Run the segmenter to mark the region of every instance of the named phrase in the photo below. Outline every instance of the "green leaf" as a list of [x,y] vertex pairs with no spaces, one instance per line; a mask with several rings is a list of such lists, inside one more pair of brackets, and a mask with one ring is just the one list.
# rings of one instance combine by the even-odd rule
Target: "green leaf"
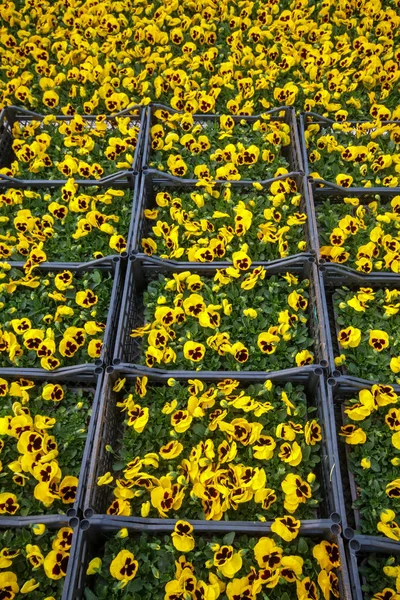
[[236,535],[234,531],[232,531],[224,536],[223,539],[223,543],[226,545],[232,545]]
[[157,579],[161,578],[160,577],[160,573],[157,568],[153,565],[151,565],[151,569],[154,577]]
[[129,592],[137,592],[143,589],[143,584],[141,580],[137,579],[138,580],[133,580],[129,585]]
[[117,462],[113,464],[113,470],[118,471],[122,470],[125,466],[125,463],[123,462]]
[[303,537],[301,537],[298,542],[298,549],[299,553],[304,554],[306,554],[308,551],[308,545],[306,541]]
[[303,459],[306,463],[309,460],[311,452],[311,447],[307,445],[303,448],[302,452],[303,454]]
[[206,428],[205,426],[199,423],[196,423],[192,428],[193,432],[197,435],[203,438]]
[[102,279],[100,271],[96,270],[92,272],[92,280],[93,280],[95,284],[100,284]]
[[87,600],[98,600],[98,596],[97,595],[93,593],[93,591],[88,588],[85,588],[84,592],[85,598]]

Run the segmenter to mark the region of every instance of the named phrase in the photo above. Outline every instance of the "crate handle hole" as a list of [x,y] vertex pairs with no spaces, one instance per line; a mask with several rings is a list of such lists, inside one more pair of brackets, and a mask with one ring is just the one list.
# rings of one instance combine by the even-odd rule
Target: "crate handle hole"
[[[87,531],[89,529],[90,525],[90,521],[87,519],[83,519],[80,523],[80,529],[83,531]],[[86,510],[85,513],[87,512]]]
[[334,523],[331,527],[330,529],[332,533],[332,534],[336,535],[340,535],[341,531],[341,527],[338,523]]
[[360,550],[361,546],[360,542],[359,541],[355,539],[351,539],[349,543],[349,547],[353,552],[357,552]]

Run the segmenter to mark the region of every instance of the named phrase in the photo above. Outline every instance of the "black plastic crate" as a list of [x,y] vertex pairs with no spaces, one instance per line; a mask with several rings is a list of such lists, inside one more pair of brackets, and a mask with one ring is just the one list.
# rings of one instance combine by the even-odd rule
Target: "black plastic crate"
[[[105,331],[104,332],[102,349],[100,357],[92,363],[79,364],[58,368],[51,372],[55,374],[55,378],[60,374],[71,374],[84,372],[94,367],[101,367],[109,363],[112,359],[118,314],[122,295],[125,270],[125,260],[118,256],[111,256],[85,263],[41,263],[38,268],[34,270],[34,274],[41,274],[61,272],[65,270],[69,270],[75,275],[81,276],[83,273],[97,269],[112,274],[113,282]],[[17,373],[21,372],[22,375],[27,372],[47,374],[50,373],[40,368],[32,368],[32,369],[12,367],[0,368],[0,373]],[[11,264],[13,268],[23,268],[24,263],[15,262]]]
[[[129,229],[126,237],[127,245],[126,243],[127,250],[120,254],[112,254],[113,250],[109,247],[110,253],[105,259],[110,261],[113,256],[120,256],[124,258],[128,255],[129,251],[132,246],[132,238],[134,230],[136,210],[138,199],[138,192],[140,188],[141,175],[135,172],[121,171],[121,172],[94,182],[85,180],[75,181],[83,191],[87,188],[95,186],[104,191],[110,188],[124,190],[131,190],[131,212]],[[0,194],[10,189],[39,189],[50,192],[63,187],[66,182],[61,180],[52,180],[47,183],[40,180],[34,180],[21,183],[20,180],[4,180],[0,174]],[[44,267],[49,267],[53,265],[63,265],[65,269],[75,266],[81,265],[82,263],[75,261],[62,262],[58,261],[40,263]],[[11,256],[8,260],[12,265],[18,268],[23,268],[25,261],[14,261]],[[94,264],[102,261],[105,258],[90,261],[86,264]]]
[[[400,188],[350,188],[346,189],[331,183],[326,183],[323,188],[318,188],[313,178],[307,177],[308,183],[304,186],[309,198],[309,203],[312,208],[310,212],[310,225],[315,233],[314,240],[314,247],[319,265],[324,265],[324,269],[328,277],[336,275],[338,277],[350,274],[360,278],[360,282],[369,277],[375,277],[387,281],[396,280],[400,282],[400,274],[389,271],[373,271],[369,273],[365,273],[345,264],[330,262],[321,257],[320,229],[318,225],[317,215],[321,206],[326,199],[333,203],[341,204],[344,197],[356,197],[360,200],[360,205],[366,205],[371,202],[378,200],[383,204],[389,204],[392,199],[400,193]],[[349,214],[351,214],[351,207],[349,206]]]
[[[86,584],[86,572],[89,562],[93,557],[104,555],[104,544],[123,527],[128,530],[129,537],[139,537],[141,533],[146,532],[149,536],[171,534],[174,528],[175,521],[154,519],[152,523],[145,524],[139,519],[127,519],[122,522],[114,517],[98,516],[88,520],[81,521],[81,529],[83,530],[82,541],[75,556],[75,569],[69,581],[68,600],[81,600],[84,596],[84,592]],[[351,600],[350,581],[344,546],[340,533],[340,526],[329,520],[302,521],[299,535],[312,538],[318,543],[325,539],[338,544],[341,566],[338,572],[340,591],[340,598],[344,600]],[[218,522],[202,524],[196,521],[190,521],[194,527],[194,535],[198,534],[207,536],[218,535],[224,536],[225,534],[234,532],[238,535],[242,534],[249,536],[259,537],[271,534],[270,523],[235,524],[233,527],[231,522]]]
[[[371,381],[343,376],[336,378],[330,377],[327,381],[327,396],[332,429],[334,439],[336,436],[336,443],[339,460],[338,478],[342,480],[339,484],[343,490],[345,505],[344,518],[342,521],[342,527],[346,538],[351,539],[356,535],[356,537],[372,537],[381,542],[394,542],[387,538],[377,532],[377,536],[365,535],[362,531],[356,532],[360,527],[360,510],[353,507],[353,503],[358,499],[357,484],[356,478],[351,470],[349,460],[349,455],[351,452],[351,446],[347,445],[343,440],[338,443],[339,437],[339,432],[344,422],[344,405],[346,400],[350,398],[355,398],[361,390],[366,389],[370,390],[373,384]],[[400,395],[400,385],[392,385],[395,392]],[[374,472],[370,471],[372,478]]]
[[354,538],[354,530],[358,529],[359,521],[359,511],[353,508],[353,503],[357,498],[357,491],[353,473],[349,470],[348,455],[351,451],[345,443],[339,441],[339,432],[343,422],[343,405],[346,398],[353,396],[357,389],[349,386],[347,391],[338,386],[340,379],[328,378],[327,384],[327,395],[331,425],[339,459],[337,472],[337,476],[340,481],[340,485],[343,491],[344,505],[342,525],[344,536],[349,539]]
[[[272,120],[283,122],[289,124],[291,141],[290,145],[283,148],[283,154],[289,162],[289,170],[292,172],[304,171],[303,160],[294,107],[282,106],[263,112],[262,115],[271,115]],[[154,115],[155,111],[161,109],[171,114],[182,113],[168,106],[158,103],[152,103],[148,105],[146,119],[146,131],[142,157],[142,167],[145,171],[148,167],[151,154],[151,127],[155,124],[156,120]],[[217,122],[221,115],[217,114],[193,114],[194,122],[203,126],[208,122]],[[261,114],[248,116],[238,115],[230,115],[236,123],[244,120],[249,123],[253,123],[260,119]],[[156,171],[162,179],[166,175],[161,171]],[[284,116],[280,116],[280,112],[284,112]],[[184,178],[176,178],[179,182]]]
[[[145,262],[135,256],[131,256],[128,263],[114,349],[113,365],[119,365],[134,366],[143,373],[166,373],[168,377],[176,377],[181,372],[196,378],[200,371],[186,371],[154,369],[138,364],[140,353],[140,343],[129,335],[132,329],[143,324],[144,320],[143,292],[151,281],[157,279],[159,274],[170,275],[187,271],[186,263],[169,265],[167,261],[149,258]],[[308,326],[310,337],[315,340],[314,351],[315,365],[287,369],[293,374],[294,380],[299,381],[315,366],[327,367],[329,363],[328,341],[326,337],[324,322],[324,314],[320,284],[320,278],[313,257],[300,256],[269,263],[266,279],[270,276],[288,273],[310,280],[308,315]],[[211,264],[197,262],[191,272],[206,276],[215,276],[216,268]],[[238,371],[221,371],[217,371],[217,376],[235,378]],[[264,372],[247,371],[253,377],[257,374],[264,378]],[[220,263],[222,269],[229,267],[231,263]],[[262,264],[253,262],[252,268]],[[203,376],[206,372],[202,371]]]
[[[136,254],[144,260],[146,259],[141,243],[142,238],[149,236],[151,232],[152,222],[144,217],[144,210],[156,207],[155,199],[158,192],[165,191],[175,194],[189,193],[199,190],[196,180],[181,180],[168,174],[164,175],[163,179],[158,179],[158,172],[150,168],[142,178],[139,189],[135,222],[131,242],[131,251]],[[313,255],[318,241],[315,237],[314,221],[315,217],[308,189],[308,180],[300,173],[290,173],[273,179],[262,181],[263,189],[261,193],[266,194],[275,181],[284,181],[290,178],[296,182],[297,191],[302,197],[298,212],[307,214],[307,221],[303,226],[304,238],[306,245],[305,251],[291,256],[303,256],[307,254]],[[252,184],[232,181],[230,187],[239,191],[247,192],[253,189]],[[212,188],[218,190],[224,188],[224,184],[218,183]],[[185,261],[189,269],[198,264]],[[212,261],[213,266],[219,266],[220,261]],[[264,261],[266,266],[275,261]],[[184,263],[180,259],[177,263]],[[276,261],[281,260],[277,257]]]
[[[105,445],[112,445],[115,451],[115,442],[121,440],[125,427],[125,415],[117,405],[121,394],[112,390],[117,378],[126,378],[129,385],[134,385],[136,378],[143,374],[135,370],[109,367],[105,373],[101,395],[101,403],[95,436],[84,504],[84,516],[88,518],[105,513],[111,501],[112,493],[97,485],[97,479],[106,472],[112,471],[113,455],[106,451]],[[307,407],[316,407],[316,414],[322,429],[323,437],[321,451],[321,461],[317,469],[318,480],[321,485],[321,502],[315,513],[316,518],[341,522],[341,517],[345,510],[339,470],[339,462],[336,439],[331,428],[330,409],[322,369],[317,367],[310,373],[302,385],[307,398]],[[275,385],[283,385],[292,379],[283,372],[264,374],[263,382],[267,378]],[[204,382],[222,381],[217,372],[212,379],[199,373],[196,378]],[[162,387],[166,383],[149,374],[148,385]],[[241,378],[243,372],[234,377],[245,387],[249,382]],[[139,522],[150,523],[160,519],[143,519]],[[206,523],[214,523],[212,520],[199,521],[206,529]],[[242,521],[230,521],[232,526],[240,525]],[[127,517],[114,517],[118,521]],[[181,378],[181,381],[187,382],[187,378]]]
[[[353,600],[365,600],[372,597],[364,594],[362,587],[367,583],[364,577],[360,572],[360,568],[367,562],[369,558],[375,559],[385,559],[400,555],[400,543],[392,540],[387,540],[371,536],[358,535],[354,537],[349,543],[347,548],[348,564],[349,573]],[[383,586],[375,591],[381,593]],[[393,579],[393,589],[397,588]]]
[[39,519],[35,518],[22,517],[14,520],[16,521],[12,524],[5,519],[0,517],[0,531],[12,529],[14,533],[23,528],[30,528],[36,524],[44,524],[50,531],[67,527],[73,528],[72,544],[70,550],[70,555],[66,575],[64,581],[63,591],[60,600],[68,600],[70,597],[70,592],[71,586],[75,581],[76,564],[81,554],[81,547],[82,531],[79,525],[79,519],[76,517],[69,518],[61,515],[42,515]]
[[[33,381],[38,386],[48,382],[56,383],[68,387],[71,392],[85,391],[92,394],[91,414],[87,419],[87,434],[82,456],[80,472],[78,478],[78,484],[75,501],[66,511],[64,515],[57,516],[58,519],[64,519],[80,516],[82,512],[93,447],[95,433],[101,405],[103,376],[103,369],[97,367],[84,372],[70,373],[64,376],[56,372],[47,373],[39,369],[34,370],[20,369],[0,370],[0,377],[10,382],[19,380],[23,378]],[[27,522],[41,523],[47,521],[51,522],[55,515],[44,515],[20,516],[0,516],[0,525],[4,524],[10,527],[19,526]]]
[[[33,121],[41,121],[48,116],[33,112],[17,106],[8,106],[1,111],[0,116],[0,168],[9,167],[16,158],[12,146],[13,141],[12,132],[13,125],[17,122],[23,125],[26,125]],[[131,116],[131,124],[139,127],[139,133],[137,145],[134,151],[134,160],[131,168],[128,172],[137,172],[140,168],[141,164],[145,131],[145,117],[146,109],[141,106],[133,106],[115,114],[106,116],[107,125],[110,130],[115,126],[115,117],[124,117]],[[0,174],[0,179],[11,182],[15,184],[19,183],[29,187],[32,180],[35,180],[36,187],[47,187],[53,180],[43,179],[22,179]],[[83,182],[93,185],[97,185],[102,181],[106,182],[115,177],[120,177],[122,173],[127,171],[116,171],[112,174],[107,175],[103,178],[98,180],[91,180],[87,179]],[[72,120],[75,115],[56,115],[57,121],[68,122]],[[82,115],[83,120],[90,125],[96,122],[96,115]],[[77,183],[81,183],[81,181],[76,180]],[[137,110],[138,114],[133,115]]]
[[354,291],[361,287],[369,287],[375,290],[385,288],[400,288],[400,282],[398,277],[388,277],[386,273],[379,273],[367,275],[361,274],[353,270],[344,270],[339,266],[331,264],[330,266],[324,264],[319,266],[320,280],[320,284],[322,291],[322,301],[324,316],[323,321],[326,325],[326,336],[328,344],[328,357],[330,374],[337,378],[343,377],[348,381],[358,384],[367,381],[369,386],[375,383],[382,383],[382,381],[372,380],[365,380],[362,378],[349,375],[345,366],[336,367],[333,359],[341,354],[337,337],[339,330],[336,320],[336,314],[334,309],[333,298],[337,289],[343,286],[347,287],[350,291]]
[[[311,178],[314,195],[323,196],[329,195],[333,191],[343,197],[368,193],[382,193],[386,191],[393,192],[397,195],[400,193],[400,187],[389,188],[383,187],[373,187],[369,188],[353,186],[349,188],[342,187],[332,182],[322,179],[315,179]],[[305,133],[309,125],[317,124],[323,129],[331,129],[333,124],[338,122],[313,112],[301,112],[299,118],[299,123],[300,143],[304,169],[306,176],[310,175],[310,168],[306,143]],[[355,125],[362,122],[371,122],[371,119],[360,119],[358,120],[346,120],[346,122]],[[382,125],[397,123],[397,121],[382,121]]]

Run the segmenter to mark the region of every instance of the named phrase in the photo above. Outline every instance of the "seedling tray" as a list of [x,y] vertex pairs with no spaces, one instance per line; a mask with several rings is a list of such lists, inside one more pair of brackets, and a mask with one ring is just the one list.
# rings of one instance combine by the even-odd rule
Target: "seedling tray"
[[[124,423],[126,415],[117,404],[123,398],[123,393],[113,391],[116,379],[126,378],[128,387],[134,385],[137,377],[141,376],[141,372],[110,367],[106,370],[101,395],[101,403],[95,436],[84,504],[84,516],[90,518],[97,514],[104,514],[112,501],[112,493],[107,493],[107,488],[97,486],[98,478],[108,472],[112,472],[115,458],[107,449],[108,445],[118,452],[116,444],[122,437],[126,427]],[[320,462],[317,468],[317,479],[321,486],[319,493],[321,500],[315,511],[315,518],[320,519],[330,519],[335,522],[340,522],[344,509],[344,501],[341,486],[336,438],[331,430],[331,423],[329,406],[322,369],[316,368],[302,385],[307,398],[307,408],[314,407],[318,410],[309,417],[305,414],[304,419],[317,417],[322,429],[322,436]],[[288,379],[279,372],[272,375],[264,374],[264,382],[267,377],[273,385],[284,386]],[[163,387],[167,385],[150,374],[148,378],[147,387]],[[231,527],[250,525],[249,521],[236,521],[230,521]],[[209,378],[199,373],[196,378],[205,383],[211,382]],[[159,519],[143,519],[139,518],[141,523],[146,524],[159,521]],[[215,521],[197,521],[206,528],[208,524],[213,527]],[[247,382],[240,379],[241,372],[234,379],[241,381],[241,386],[246,387]],[[114,517],[121,521],[127,517]],[[180,379],[186,384],[188,379]]]
[[[143,238],[150,237],[152,226],[156,223],[145,217],[144,210],[149,209],[157,208],[155,200],[157,193],[165,191],[175,196],[180,194],[194,192],[201,192],[196,180],[181,180],[166,173],[161,180],[156,170],[148,169],[142,178],[139,189],[136,216],[133,230],[131,250],[144,260],[146,259],[141,242]],[[300,253],[291,256],[313,255],[317,242],[315,238],[313,209],[308,191],[308,181],[299,173],[293,173],[261,182],[264,189],[258,193],[267,195],[273,182],[284,181],[290,178],[296,182],[297,193],[301,194],[302,200],[296,211],[307,214],[307,220],[302,227],[303,231],[303,238],[306,243],[305,253]],[[246,193],[255,191],[251,183],[236,182],[232,181],[230,185],[233,191]],[[181,260],[169,262],[186,263],[189,269],[197,264]],[[224,189],[224,184],[218,183],[212,188],[219,191]],[[225,261],[212,261],[211,264],[217,267]],[[275,261],[264,261],[266,266]]]
[[[142,532],[146,532],[149,536],[170,534],[173,530],[175,521],[158,521],[146,526],[142,525],[139,520],[127,519],[122,523],[114,518],[101,516],[80,522],[83,533],[82,539],[76,559],[74,572],[70,580],[68,600],[77,600],[82,598],[87,584],[86,571],[91,558],[104,555],[104,546],[107,540],[118,532],[123,527],[127,529],[130,538],[138,538]],[[340,591],[340,599],[351,600],[350,584],[343,542],[339,534],[340,526],[329,521],[324,521],[303,521],[300,528],[300,535],[312,538],[318,543],[324,539],[334,542],[338,545],[341,562],[341,567],[338,572]],[[240,535],[264,536],[271,534],[270,523],[257,523],[244,528],[240,526],[232,528],[232,523],[215,522],[212,529],[207,521],[207,527],[202,526],[195,521],[192,521],[195,534],[207,536],[214,535],[223,535],[234,532]]]
[[[141,349],[137,338],[130,337],[131,330],[144,324],[143,292],[151,281],[158,278],[159,274],[171,275],[182,272],[187,271],[187,264],[172,265],[165,261],[150,258],[145,261],[133,256],[128,264],[115,345],[113,364],[118,365],[122,364],[134,365],[145,372],[146,368],[139,364]],[[310,337],[315,340],[314,353],[316,366],[327,367],[327,344],[324,327],[322,301],[319,284],[319,277],[312,258],[301,257],[278,261],[274,264],[270,263],[265,279],[272,275],[291,273],[298,276],[300,280],[306,278],[310,279],[308,315],[308,326]],[[213,277],[217,270],[211,265],[203,263],[198,263],[190,272]],[[219,371],[220,378],[235,377],[238,371]],[[310,370],[308,366],[294,369],[299,377]],[[183,371],[174,370],[165,370],[171,378]],[[199,371],[185,371],[189,377],[197,377]],[[228,267],[231,263],[225,263],[223,267]],[[256,266],[261,263],[252,263]]]
[[[0,168],[9,167],[16,158],[12,145],[13,141],[12,130],[13,125],[18,122],[23,126],[27,125],[33,121],[42,121],[47,116],[15,106],[8,106],[1,111],[0,116]],[[130,172],[137,172],[140,167],[143,148],[143,143],[145,132],[145,108],[140,106],[132,106],[132,107],[112,115],[107,115],[106,120],[108,129],[112,129],[116,126],[115,117],[131,117],[130,126],[139,126],[139,133],[137,145],[134,151],[134,159]],[[4,175],[0,175],[0,180],[5,180],[14,184],[19,183],[27,186],[31,185],[31,180],[36,180],[35,186],[46,187],[50,184],[52,180],[46,179],[39,180],[34,177],[26,179]],[[96,115],[82,115],[82,119],[92,127],[96,122]],[[58,122],[70,122],[74,116],[66,115],[57,115],[56,118]],[[114,173],[107,174],[102,181],[108,181],[110,177],[120,177],[122,172],[115,169]],[[92,185],[97,185],[99,180],[90,180],[86,179],[85,182]]]
[[[290,135],[291,141],[290,145],[283,147],[282,153],[288,160],[291,172],[295,172],[304,171],[303,164],[303,160],[297,126],[295,112],[293,107],[283,106],[261,113],[264,115],[269,115],[272,120],[283,122],[288,124],[290,128]],[[146,122],[146,131],[142,157],[142,167],[144,171],[149,167],[149,163],[152,151],[151,144],[151,128],[157,121],[155,116],[155,112],[160,109],[171,114],[177,114],[180,112],[165,105],[157,103],[152,103],[147,107]],[[194,123],[202,127],[209,122],[219,122],[220,114],[193,114]],[[262,115],[253,115],[249,116],[237,115],[231,115],[236,124],[243,120],[251,124],[260,119]],[[165,175],[162,171],[158,171],[161,178]]]

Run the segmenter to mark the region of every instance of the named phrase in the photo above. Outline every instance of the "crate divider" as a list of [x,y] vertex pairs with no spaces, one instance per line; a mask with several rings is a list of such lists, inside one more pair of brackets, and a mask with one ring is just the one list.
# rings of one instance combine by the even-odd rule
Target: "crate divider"
[[[45,269],[48,271],[59,271],[71,269],[78,273],[85,270],[96,268],[103,270],[107,268],[115,270],[116,261],[113,259],[126,260],[128,256],[127,252],[116,255],[111,255],[85,262],[58,262],[56,261],[40,263],[37,268],[40,269]],[[23,269],[25,265],[25,261],[13,261],[9,263],[12,268]]]
[[[95,515],[89,518],[85,518],[80,521],[80,527],[85,530],[91,527],[99,527],[103,528],[107,531],[118,530],[123,527],[127,528],[129,532],[135,532],[140,533],[144,532],[161,533],[173,533],[176,519],[149,519],[125,517],[117,517],[106,515]],[[211,521],[188,519],[194,528],[194,533],[210,534],[224,534],[234,531],[239,534],[251,535],[270,534],[271,530],[272,521],[266,522],[238,521]],[[301,521],[300,531],[300,535],[323,535],[328,530],[334,535],[339,535],[341,531],[341,527],[337,520],[337,515],[333,514],[331,518],[323,519],[305,520]]]
[[[138,175],[138,171],[131,169],[123,170],[96,180],[78,179],[74,179],[74,182],[79,186],[96,186],[103,187],[111,185],[115,187],[128,187],[133,188],[134,184],[134,178]],[[67,183],[67,180],[60,179],[48,180],[42,180],[38,179],[26,180],[18,179],[4,174],[0,174],[0,189],[7,189],[12,188],[27,189],[31,188],[35,189],[61,187]],[[0,145],[1,143],[1,129],[0,131]]]
[[[184,178],[178,177],[166,172],[144,166],[141,171],[142,175],[150,180],[150,176],[154,184],[166,186],[171,185],[189,186],[198,184],[200,180],[191,178]],[[252,186],[255,183],[259,183],[266,186],[269,182],[277,181],[291,177],[305,176],[304,171],[298,170],[297,171],[291,170],[289,173],[272,178],[263,180],[239,179],[241,180],[216,180],[209,183],[215,186],[220,186],[228,184],[232,187]]]
[[[241,382],[255,383],[262,383],[267,379],[272,379],[278,376],[283,381],[287,382],[306,383],[311,392],[317,383],[319,377],[325,373],[325,369],[319,365],[309,365],[300,369],[301,375],[297,367],[275,371],[213,371],[177,370],[173,371],[173,378],[179,381],[183,381],[189,378],[203,378],[210,382],[214,381],[216,382],[222,379],[235,379]],[[109,366],[105,369],[108,374],[112,373],[116,370],[140,377],[151,377],[157,382],[162,383],[166,383],[171,376],[171,371],[133,364],[116,362],[113,366]]]
[[321,179],[316,179],[311,176],[307,176],[313,192],[314,197],[320,200],[332,196],[334,202],[340,202],[342,198],[349,197],[357,197],[361,196],[360,201],[363,200],[365,202],[377,195],[378,195],[385,199],[394,196],[399,195],[400,191],[400,187],[358,187],[354,186],[349,188],[345,188],[332,182]]
[[[328,384],[333,388],[334,396],[334,401],[338,394],[338,390],[340,387],[340,392],[348,394],[350,393],[354,394],[363,389],[372,387],[372,385],[382,382],[368,380],[351,376],[345,375],[340,375],[336,377],[332,377],[328,378]],[[396,384],[390,384],[393,388],[396,394],[400,395],[400,385]]]
[[103,368],[95,365],[94,363],[89,363],[87,364],[76,365],[69,367],[65,367],[52,371],[46,371],[40,368],[19,368],[15,367],[3,368],[0,369],[0,377],[13,377],[34,378],[43,377],[49,381],[56,380],[56,381],[61,378],[67,381],[83,381],[94,374],[99,377],[103,372]]
[[[326,262],[322,259],[319,263],[319,270],[323,272],[325,281],[335,282],[341,286],[341,282],[346,280],[359,282],[360,286],[368,286],[371,281],[373,284],[383,286],[389,284],[400,286],[400,274],[386,271],[373,271],[368,274],[361,272],[341,264]],[[347,285],[344,282],[343,285]]]
[[329,410],[330,425],[332,433],[332,442],[336,448],[336,457],[338,457],[337,471],[336,475],[339,482],[338,484],[342,490],[344,503],[342,514],[343,516],[342,520],[343,534],[346,540],[354,538],[354,530],[358,527],[359,519],[359,512],[351,507],[357,495],[354,476],[351,472],[348,465],[348,456],[349,450],[344,443],[339,443],[339,429],[343,421],[343,395],[340,393],[341,399],[339,399],[336,379],[332,377],[327,379],[327,395]]
[[40,515],[28,517],[0,517],[0,528],[3,529],[27,527],[30,527],[35,524],[43,524],[50,529],[55,529],[59,527],[67,527],[67,526],[75,528],[79,525],[80,521],[76,516],[69,516],[66,514],[60,514],[56,515],[52,514]]
[[[180,272],[183,270],[192,270],[207,274],[210,273],[210,266],[214,269],[226,269],[232,266],[232,262],[228,261],[215,261],[207,263],[197,262],[186,262],[167,259],[163,259],[157,256],[153,256],[149,257],[142,253],[135,253],[130,256],[139,261],[144,269],[153,267],[157,264],[161,269],[166,268],[173,269]],[[252,262],[252,267],[264,266],[269,271],[273,268],[288,267],[292,264],[296,264],[298,260],[306,259],[311,262],[315,262],[314,256],[310,253],[301,253],[285,258],[281,258],[270,261],[256,261]]]

